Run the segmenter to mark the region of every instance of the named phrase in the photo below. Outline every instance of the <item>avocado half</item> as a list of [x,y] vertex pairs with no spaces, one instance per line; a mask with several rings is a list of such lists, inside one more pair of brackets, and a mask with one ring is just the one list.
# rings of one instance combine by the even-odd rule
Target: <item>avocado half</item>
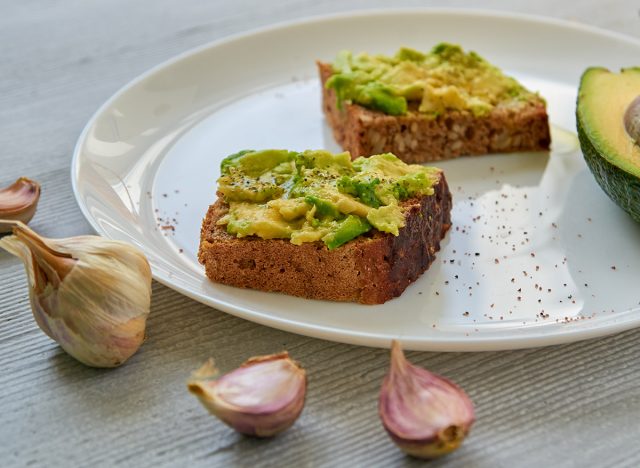
[[586,69],[582,76],[578,94],[576,115],[578,136],[585,160],[598,183],[611,199],[635,220],[640,222],[640,137],[638,133],[640,117],[640,67],[623,69],[620,73],[614,73],[604,68],[593,68]]

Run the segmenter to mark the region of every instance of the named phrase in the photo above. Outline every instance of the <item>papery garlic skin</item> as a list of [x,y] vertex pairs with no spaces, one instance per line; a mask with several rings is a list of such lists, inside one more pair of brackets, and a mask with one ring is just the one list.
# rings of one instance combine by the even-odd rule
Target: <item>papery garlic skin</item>
[[21,177],[9,186],[0,190],[0,220],[8,220],[11,222],[6,222],[0,221],[0,233],[6,233],[11,231],[13,226],[13,222],[20,221],[26,224],[32,219],[35,214],[41,191],[40,185],[36,182],[25,177]]
[[126,243],[95,236],[82,236],[55,240],[40,237],[24,225],[19,224],[14,227],[14,235],[0,239],[0,246],[23,260],[28,274],[30,300],[34,317],[41,329],[59,344],[69,354],[84,364],[94,367],[115,367],[123,363],[138,350],[144,340],[146,321],[150,309],[151,287],[151,271],[145,256],[136,248]]
[[413,365],[406,361],[399,343],[394,340],[392,344],[390,370],[384,380],[379,397],[379,415],[385,428],[394,442],[404,451],[410,455],[421,458],[431,459],[447,454],[458,448],[468,433],[475,419],[473,404],[465,392],[454,383],[445,378]]
[[306,372],[299,364],[291,359],[286,351],[273,355],[254,357],[248,360],[237,369],[215,380],[204,378],[193,378],[188,383],[188,388],[211,413],[242,434],[259,437],[271,437],[289,428],[297,420],[304,406],[306,393]]

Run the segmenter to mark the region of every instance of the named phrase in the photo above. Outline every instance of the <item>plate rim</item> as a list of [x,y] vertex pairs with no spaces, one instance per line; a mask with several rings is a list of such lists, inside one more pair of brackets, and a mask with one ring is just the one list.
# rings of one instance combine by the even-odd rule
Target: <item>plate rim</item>
[[[494,351],[540,347],[580,341],[610,335],[640,326],[640,318],[633,320],[626,315],[617,321],[611,321],[592,327],[586,327],[543,335],[528,332],[516,335],[484,337],[480,335],[467,336],[462,339],[440,338],[418,339],[399,335],[346,330],[325,325],[311,324],[279,317],[268,316],[224,300],[190,290],[172,282],[170,276],[166,278],[151,265],[153,279],[191,299],[243,319],[288,332],[338,342],[363,346],[388,348],[392,339],[399,339],[407,349],[448,352]],[[71,184],[74,197],[84,217],[98,235],[109,238],[81,200],[78,184],[78,173],[83,144],[98,118],[118,99],[132,88],[162,70],[201,52],[243,39],[291,27],[354,18],[378,17],[390,14],[415,14],[424,15],[433,14],[453,16],[469,16],[493,19],[508,19],[558,27],[606,37],[640,48],[640,39],[618,32],[574,21],[541,15],[506,11],[497,9],[430,7],[355,9],[337,13],[310,15],[278,22],[234,33],[185,50],[155,65],[128,81],[114,92],[91,116],[83,128],[74,146],[70,168]],[[621,313],[633,312],[639,308],[631,308]]]

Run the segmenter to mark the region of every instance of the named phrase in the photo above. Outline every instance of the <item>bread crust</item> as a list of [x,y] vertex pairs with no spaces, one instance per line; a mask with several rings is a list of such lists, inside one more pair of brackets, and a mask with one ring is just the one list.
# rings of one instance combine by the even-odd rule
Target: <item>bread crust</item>
[[380,304],[398,296],[430,266],[450,225],[451,197],[444,174],[441,174],[433,195],[410,199],[402,203],[405,210],[406,223],[397,236],[375,230],[359,237],[333,250],[329,250],[322,242],[305,243],[296,246],[285,239],[264,239],[254,236],[239,238],[226,232],[226,227],[215,224],[228,210],[228,206],[221,198],[211,205],[203,222],[198,256],[200,263],[204,265],[206,274],[212,281],[238,287],[283,293],[305,298],[355,302],[366,304]]
[[421,163],[453,158],[463,155],[478,155],[493,153],[548,150],[551,142],[547,113],[544,101],[540,99],[520,107],[496,106],[488,115],[476,117],[470,111],[449,111],[433,119],[418,112],[414,103],[410,103],[408,114],[399,116],[392,116],[354,104],[344,103],[338,108],[335,91],[324,86],[326,81],[333,74],[332,65],[317,61],[323,91],[323,111],[338,143],[354,157],[391,152],[407,163]]

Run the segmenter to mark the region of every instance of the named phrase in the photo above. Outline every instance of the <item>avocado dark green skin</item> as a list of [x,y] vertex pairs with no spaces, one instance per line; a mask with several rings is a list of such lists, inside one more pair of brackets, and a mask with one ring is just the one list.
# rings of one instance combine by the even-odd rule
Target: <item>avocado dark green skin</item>
[[588,138],[581,124],[579,115],[577,113],[576,118],[578,136],[585,161],[595,178],[597,182],[604,191],[614,202],[631,216],[635,221],[640,222],[640,179],[637,178],[609,162],[603,157],[599,153]]

